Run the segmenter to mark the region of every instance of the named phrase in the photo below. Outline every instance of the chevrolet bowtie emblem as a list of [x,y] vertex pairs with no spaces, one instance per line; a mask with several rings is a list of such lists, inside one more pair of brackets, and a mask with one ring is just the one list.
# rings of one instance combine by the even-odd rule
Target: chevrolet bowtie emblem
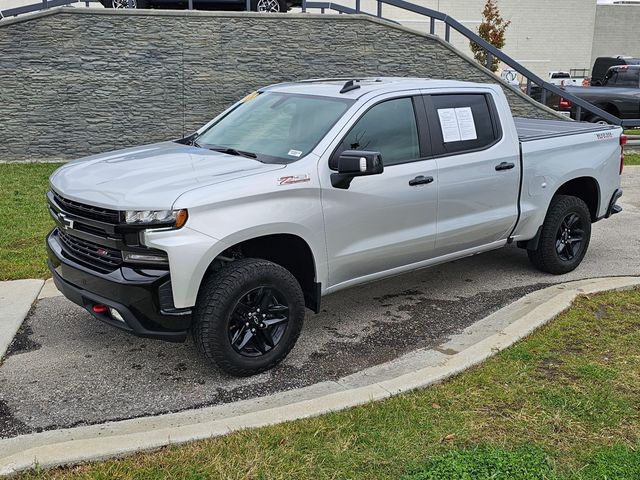
[[74,221],[70,219],[65,215],[62,213],[58,213],[58,218],[62,226],[65,230],[70,229],[72,229],[74,225]]

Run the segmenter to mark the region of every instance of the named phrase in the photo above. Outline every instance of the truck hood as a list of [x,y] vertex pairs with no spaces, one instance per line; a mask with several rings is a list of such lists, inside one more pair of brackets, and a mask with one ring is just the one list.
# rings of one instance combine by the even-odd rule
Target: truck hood
[[179,196],[190,190],[239,178],[284,168],[281,164],[265,164],[253,159],[230,155],[172,142],[164,142],[87,157],[64,165],[52,175],[50,181],[53,189],[66,198],[80,202],[117,210],[134,209],[170,209]]

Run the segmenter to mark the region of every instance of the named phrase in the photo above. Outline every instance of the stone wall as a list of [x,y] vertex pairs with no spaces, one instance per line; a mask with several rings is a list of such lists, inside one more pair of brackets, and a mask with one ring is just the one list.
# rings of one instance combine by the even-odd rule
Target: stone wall
[[[246,13],[169,11],[131,11],[65,8],[13,19],[2,20],[0,28],[0,160],[63,160],[124,147],[179,137],[191,132],[238,99],[260,86],[282,81],[317,77],[381,75],[443,78],[485,82],[499,82],[497,78],[437,38],[425,36],[391,24],[362,16],[297,14],[273,15]],[[530,117],[553,117],[550,111],[542,109],[526,97],[506,87],[514,114]]]

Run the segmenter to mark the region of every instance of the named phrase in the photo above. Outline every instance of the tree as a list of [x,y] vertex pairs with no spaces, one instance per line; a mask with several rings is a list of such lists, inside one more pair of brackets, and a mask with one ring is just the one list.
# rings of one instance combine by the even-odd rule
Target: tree
[[[505,32],[512,21],[505,21],[501,15],[497,4],[497,0],[487,0],[483,10],[483,19],[478,28],[478,35],[492,45],[499,49],[503,48],[505,44]],[[484,48],[472,41],[470,41],[470,47],[476,60],[484,66],[487,66],[487,53]],[[497,71],[499,63],[498,58],[492,57],[490,68],[493,72]]]

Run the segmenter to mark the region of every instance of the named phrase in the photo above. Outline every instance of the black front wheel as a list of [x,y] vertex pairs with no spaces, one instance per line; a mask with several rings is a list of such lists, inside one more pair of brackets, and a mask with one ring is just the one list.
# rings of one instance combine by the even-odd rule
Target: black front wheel
[[285,358],[295,344],[302,328],[305,312],[304,298],[300,285],[290,272],[277,264],[262,259],[241,259],[231,263],[206,280],[201,289],[196,305],[192,330],[195,343],[203,354],[225,372],[237,376],[247,376],[259,373],[273,367]]
[[582,261],[587,251],[589,245],[591,232],[591,218],[589,210],[586,204],[582,199],[571,196],[559,195],[553,198],[542,227],[539,242],[536,250],[528,250],[529,260],[540,270],[554,274],[560,274],[567,273],[575,269]]
[[251,10],[253,11],[267,13],[286,13],[288,9],[287,0],[251,0]]
[[148,0],[101,0],[100,3],[106,8],[123,9],[127,8],[142,9],[148,8]]

